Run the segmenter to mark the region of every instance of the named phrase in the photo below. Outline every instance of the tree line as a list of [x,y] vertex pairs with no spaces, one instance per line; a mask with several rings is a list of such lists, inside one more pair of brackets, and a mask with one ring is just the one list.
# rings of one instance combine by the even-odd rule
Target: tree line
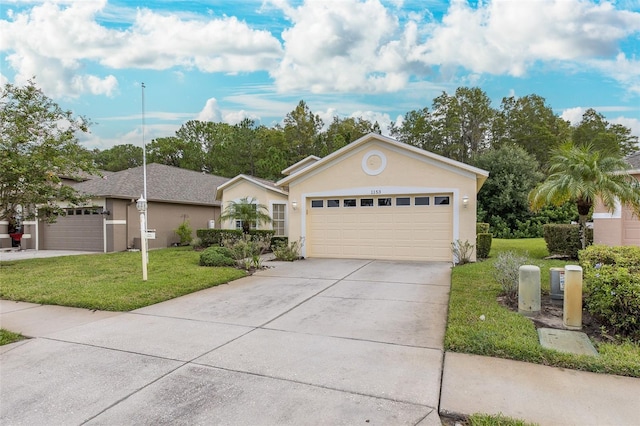
[[[632,135],[630,129],[622,125],[609,123],[604,116],[593,109],[588,109],[575,127],[554,113],[543,97],[534,94],[521,97],[504,97],[499,108],[493,108],[487,94],[479,88],[459,87],[453,95],[444,92],[433,100],[431,107],[407,112],[400,124],[391,124],[388,130],[391,136],[400,141],[468,164],[476,164],[481,154],[507,146],[518,146],[535,159],[539,172],[547,169],[551,153],[565,142],[571,141],[577,146],[590,146],[599,151],[625,156],[638,149],[638,137]],[[327,127],[302,99],[293,111],[287,114],[282,123],[271,127],[256,124],[254,120],[246,119],[235,125],[224,123],[192,120],[185,123],[171,136],[154,139],[146,146],[148,161],[230,177],[242,173],[273,180],[279,179],[281,170],[310,155],[323,157],[370,132],[382,133],[379,124],[362,118],[341,118],[336,115]],[[93,152],[96,167],[115,172],[142,164],[142,148],[128,143]]]
[[[452,95],[445,92],[434,99],[431,106],[407,112],[400,124],[392,124],[388,130],[391,136],[400,141],[490,171],[490,176],[478,195],[478,220],[490,223],[495,237],[525,237],[540,236],[542,223],[575,221],[578,217],[575,206],[549,207],[535,213],[530,210],[527,195],[548,174],[553,154],[566,143],[596,151],[604,155],[622,158],[638,149],[638,138],[625,126],[609,123],[603,115],[592,109],[587,110],[578,124],[572,125],[555,114],[544,98],[534,94],[521,97],[505,97],[498,108],[493,108],[487,94],[479,88],[460,87]],[[56,205],[52,200],[79,201],[78,195],[69,186],[61,185],[60,176],[74,176],[81,172],[94,174],[98,169],[116,171],[142,165],[142,148],[128,144],[118,145],[106,150],[85,150],[78,142],[76,133],[88,131],[90,121],[62,109],[38,89],[32,80],[22,87],[6,83],[0,97],[0,161],[3,171],[0,175],[0,219],[16,212],[16,206],[25,205],[48,204],[50,212],[55,212]],[[379,124],[362,118],[335,118],[327,125],[301,100],[292,112],[287,114],[282,123],[269,128],[247,119],[236,125],[193,120],[185,123],[171,136],[154,139],[147,146],[147,161],[230,177],[243,173],[271,180],[281,179],[281,170],[310,155],[323,157],[371,132],[382,133]],[[62,122],[69,123],[65,128],[58,125]]]

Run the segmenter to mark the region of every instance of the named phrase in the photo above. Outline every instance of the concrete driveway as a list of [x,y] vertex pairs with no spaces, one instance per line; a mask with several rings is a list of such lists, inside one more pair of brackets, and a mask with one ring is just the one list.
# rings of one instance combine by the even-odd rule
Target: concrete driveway
[[[272,267],[249,277],[128,313],[100,315],[91,320],[89,311],[79,312],[78,326],[68,322],[70,309],[56,330],[56,315],[61,316],[60,308],[9,302],[2,303],[2,327],[17,331],[20,324],[31,327],[31,334],[40,337],[5,347],[0,356],[0,424],[264,424],[396,424],[422,425],[441,424],[437,414],[442,368],[443,346],[450,281],[450,263],[406,263],[364,260],[331,260],[309,259],[293,263],[267,262]],[[41,334],[33,318],[38,315],[43,325]]]

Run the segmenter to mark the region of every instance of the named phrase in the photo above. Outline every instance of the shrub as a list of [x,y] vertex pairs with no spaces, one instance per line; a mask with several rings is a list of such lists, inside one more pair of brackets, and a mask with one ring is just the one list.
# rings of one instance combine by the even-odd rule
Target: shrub
[[499,253],[493,265],[494,269],[493,274],[494,278],[501,286],[502,291],[501,294],[506,297],[508,301],[513,302],[517,301],[519,281],[519,268],[523,265],[529,264],[528,255],[520,255],[511,251],[507,251]]
[[222,246],[222,241],[226,239],[227,240],[240,238],[242,235],[242,231],[233,229],[198,229],[196,232],[197,237],[200,238],[202,246],[203,248],[214,246]]
[[[567,256],[573,259],[578,259],[578,251],[582,249],[580,234],[579,225],[575,224],[546,224],[543,228],[543,232],[548,251],[550,255],[556,255]],[[593,230],[590,228],[586,228],[587,244],[593,243]]]
[[253,268],[251,267],[258,269],[262,267],[262,254],[264,254],[269,247],[271,238],[267,233],[262,233],[253,235],[249,234],[242,235],[240,238],[235,238],[224,240],[223,243],[224,247],[228,249],[238,264],[242,264],[246,270]]
[[479,234],[483,233],[487,233],[489,232],[490,224],[488,223],[476,223],[476,233]]
[[194,249],[198,249],[202,248],[202,241],[200,238],[196,237],[191,240],[190,244]]
[[178,235],[179,239],[179,244],[183,246],[184,245],[188,245],[191,243],[193,230],[190,225],[188,220],[184,220],[178,227],[174,232]]
[[462,242],[461,240],[457,240],[451,243],[453,257],[454,259],[454,264],[461,265],[465,264],[470,263],[471,256],[473,252],[474,245],[468,242],[468,240]]
[[278,236],[274,236],[271,238],[270,249],[272,251],[280,244],[288,245],[288,237]]
[[300,259],[300,252],[304,244],[302,239],[299,240],[291,242],[291,244],[287,244],[287,242],[283,241],[278,242],[273,249],[274,254],[276,259],[282,261],[292,261]]
[[488,258],[491,249],[492,239],[492,233],[479,233],[477,235],[476,254],[479,259],[484,259]]
[[585,305],[588,311],[613,332],[640,343],[640,247],[609,247],[595,244],[580,252],[580,263],[583,268],[585,283]]
[[262,239],[270,241],[273,236],[274,236],[275,232],[276,231],[272,230],[253,229],[249,231],[249,236],[250,234],[255,241],[256,236],[260,239]]
[[209,247],[200,254],[199,262],[200,266],[211,266],[215,267],[228,266],[235,266],[236,262],[233,257],[231,251],[226,248],[222,247]]

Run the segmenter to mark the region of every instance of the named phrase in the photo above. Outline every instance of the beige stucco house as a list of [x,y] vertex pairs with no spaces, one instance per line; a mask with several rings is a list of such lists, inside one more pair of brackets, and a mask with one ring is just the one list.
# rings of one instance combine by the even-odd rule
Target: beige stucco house
[[[593,215],[594,239],[594,244],[602,244],[612,246],[626,246],[631,245],[640,246],[640,218],[633,214],[633,210],[629,207],[618,204],[613,212],[609,212],[601,205],[596,205]],[[631,167],[629,173],[634,177],[640,181],[640,151],[626,158]]]
[[[238,201],[243,198],[248,197],[253,199],[267,208],[269,216],[273,219],[271,224],[259,224],[260,228],[274,229],[276,236],[287,236],[288,216],[287,208],[288,204],[288,197],[287,192],[276,186],[274,182],[242,174],[241,174],[223,184],[217,188],[216,195],[216,199],[221,201],[223,206],[227,206],[230,201]],[[241,229],[242,225],[239,221],[227,221],[219,224],[219,227],[225,229]]]
[[[452,261],[451,242],[457,240],[475,242],[476,233],[476,194],[488,176],[488,172],[399,142],[372,132],[324,158],[309,157],[283,171],[284,178],[272,185],[241,175],[219,187],[216,196],[225,207],[229,201],[249,196],[268,206],[283,204],[286,233],[290,241],[303,240],[302,256],[309,257]],[[237,226],[228,223],[221,226],[228,228]]]

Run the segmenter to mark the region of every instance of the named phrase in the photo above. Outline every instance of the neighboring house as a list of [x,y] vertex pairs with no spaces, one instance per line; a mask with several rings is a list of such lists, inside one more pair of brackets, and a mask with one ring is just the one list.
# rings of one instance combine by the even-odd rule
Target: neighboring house
[[[609,212],[600,204],[595,206],[593,215],[594,241],[595,244],[603,244],[611,246],[629,246],[631,245],[640,246],[640,219],[634,215],[631,208],[617,204],[616,208],[613,213]],[[626,158],[631,167],[629,173],[634,177],[640,181],[640,150]]]
[[[405,144],[384,136],[372,133],[359,139],[324,158],[309,157],[282,171],[286,176],[276,184],[241,175],[219,187],[216,196],[226,206],[228,202],[249,196],[256,198],[260,204],[271,205],[284,204],[286,233],[291,241],[304,240],[304,245],[301,254],[306,257],[359,258],[406,260],[452,261],[451,243],[457,240],[475,243],[476,231],[476,195],[488,176],[488,172]],[[236,224],[226,223],[223,228],[236,228]]]
[[[104,177],[94,177],[81,182],[67,182],[80,192],[91,196],[90,201],[83,207],[61,205],[66,209],[66,215],[57,217],[55,223],[49,224],[42,221],[25,222],[25,234],[30,238],[23,238],[22,248],[114,252],[140,247],[140,215],[136,208],[136,201],[143,194],[143,167],[137,167],[118,172],[105,173]],[[156,238],[149,240],[149,248],[167,247],[180,240],[174,231],[183,221],[188,220],[193,230],[210,227],[220,215],[220,202],[215,199],[216,188],[230,179],[159,164],[148,164],[147,168],[148,230],[155,230]],[[5,247],[9,243],[0,240]]]

